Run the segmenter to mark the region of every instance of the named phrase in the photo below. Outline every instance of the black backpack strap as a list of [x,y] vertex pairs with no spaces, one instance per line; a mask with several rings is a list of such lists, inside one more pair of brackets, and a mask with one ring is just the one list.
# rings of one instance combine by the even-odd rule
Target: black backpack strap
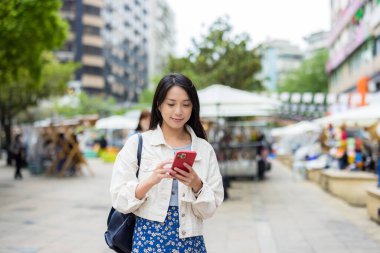
[[136,177],[138,177],[139,173],[140,166],[141,160],[142,151],[143,141],[141,133],[138,133],[139,142],[138,143],[137,157],[137,161],[138,169],[137,167]]

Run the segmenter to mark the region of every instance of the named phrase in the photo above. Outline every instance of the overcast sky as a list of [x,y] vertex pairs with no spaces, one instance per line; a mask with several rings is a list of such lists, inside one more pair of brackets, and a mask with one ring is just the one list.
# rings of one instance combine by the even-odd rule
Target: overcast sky
[[330,0],[167,0],[175,14],[176,26],[176,35],[177,47],[175,51],[177,55],[183,55],[191,46],[191,38],[199,38],[201,33],[205,33],[212,22],[219,17],[228,14],[233,28],[234,34],[245,32],[250,35],[253,44],[257,44],[269,38],[276,39],[286,39],[304,48],[303,37],[309,34],[317,31],[330,29]]

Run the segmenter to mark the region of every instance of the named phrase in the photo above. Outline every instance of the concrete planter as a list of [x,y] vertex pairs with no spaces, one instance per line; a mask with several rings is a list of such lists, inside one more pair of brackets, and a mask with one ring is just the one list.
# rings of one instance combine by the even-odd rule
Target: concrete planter
[[[324,173],[323,173],[324,171],[322,171],[320,175],[319,183],[322,189],[325,189],[323,190],[328,191],[328,176]],[[326,173],[327,171],[327,170],[325,171]]]
[[368,189],[367,190],[367,208],[370,218],[375,221],[379,223],[380,223],[380,189],[378,188],[370,188]]
[[278,157],[277,155],[277,160],[281,162],[281,163],[285,165],[289,168],[292,168],[294,160],[293,156],[291,155],[279,155]]
[[309,168],[311,169],[306,169],[306,178],[311,181],[316,183],[319,184],[321,180],[321,175],[324,169],[322,168]]
[[356,206],[366,206],[367,190],[366,189],[376,187],[377,180],[377,176],[371,173],[363,172],[340,171],[332,170],[322,171],[322,187],[334,195],[344,200],[350,204]]

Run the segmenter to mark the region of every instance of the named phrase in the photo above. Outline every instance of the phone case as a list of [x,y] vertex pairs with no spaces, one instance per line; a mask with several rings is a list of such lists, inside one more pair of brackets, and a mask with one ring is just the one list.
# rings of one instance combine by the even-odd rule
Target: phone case
[[173,163],[172,168],[173,170],[175,166],[176,167],[183,170],[188,171],[188,169],[182,164],[185,163],[186,163],[190,165],[191,166],[193,166],[197,152],[193,151],[182,150],[178,151],[175,154],[174,162]]

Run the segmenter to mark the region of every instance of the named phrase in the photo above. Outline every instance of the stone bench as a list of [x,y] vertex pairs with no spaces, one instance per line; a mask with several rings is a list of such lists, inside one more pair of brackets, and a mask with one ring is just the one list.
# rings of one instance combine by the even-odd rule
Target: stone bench
[[334,195],[344,200],[350,204],[356,206],[366,206],[367,189],[375,187],[377,183],[377,176],[374,174],[366,172],[345,171],[331,170],[326,170],[322,172],[322,176],[320,181],[323,188]]
[[375,221],[379,223],[380,223],[380,188],[371,188],[367,189],[367,208],[370,218]]

